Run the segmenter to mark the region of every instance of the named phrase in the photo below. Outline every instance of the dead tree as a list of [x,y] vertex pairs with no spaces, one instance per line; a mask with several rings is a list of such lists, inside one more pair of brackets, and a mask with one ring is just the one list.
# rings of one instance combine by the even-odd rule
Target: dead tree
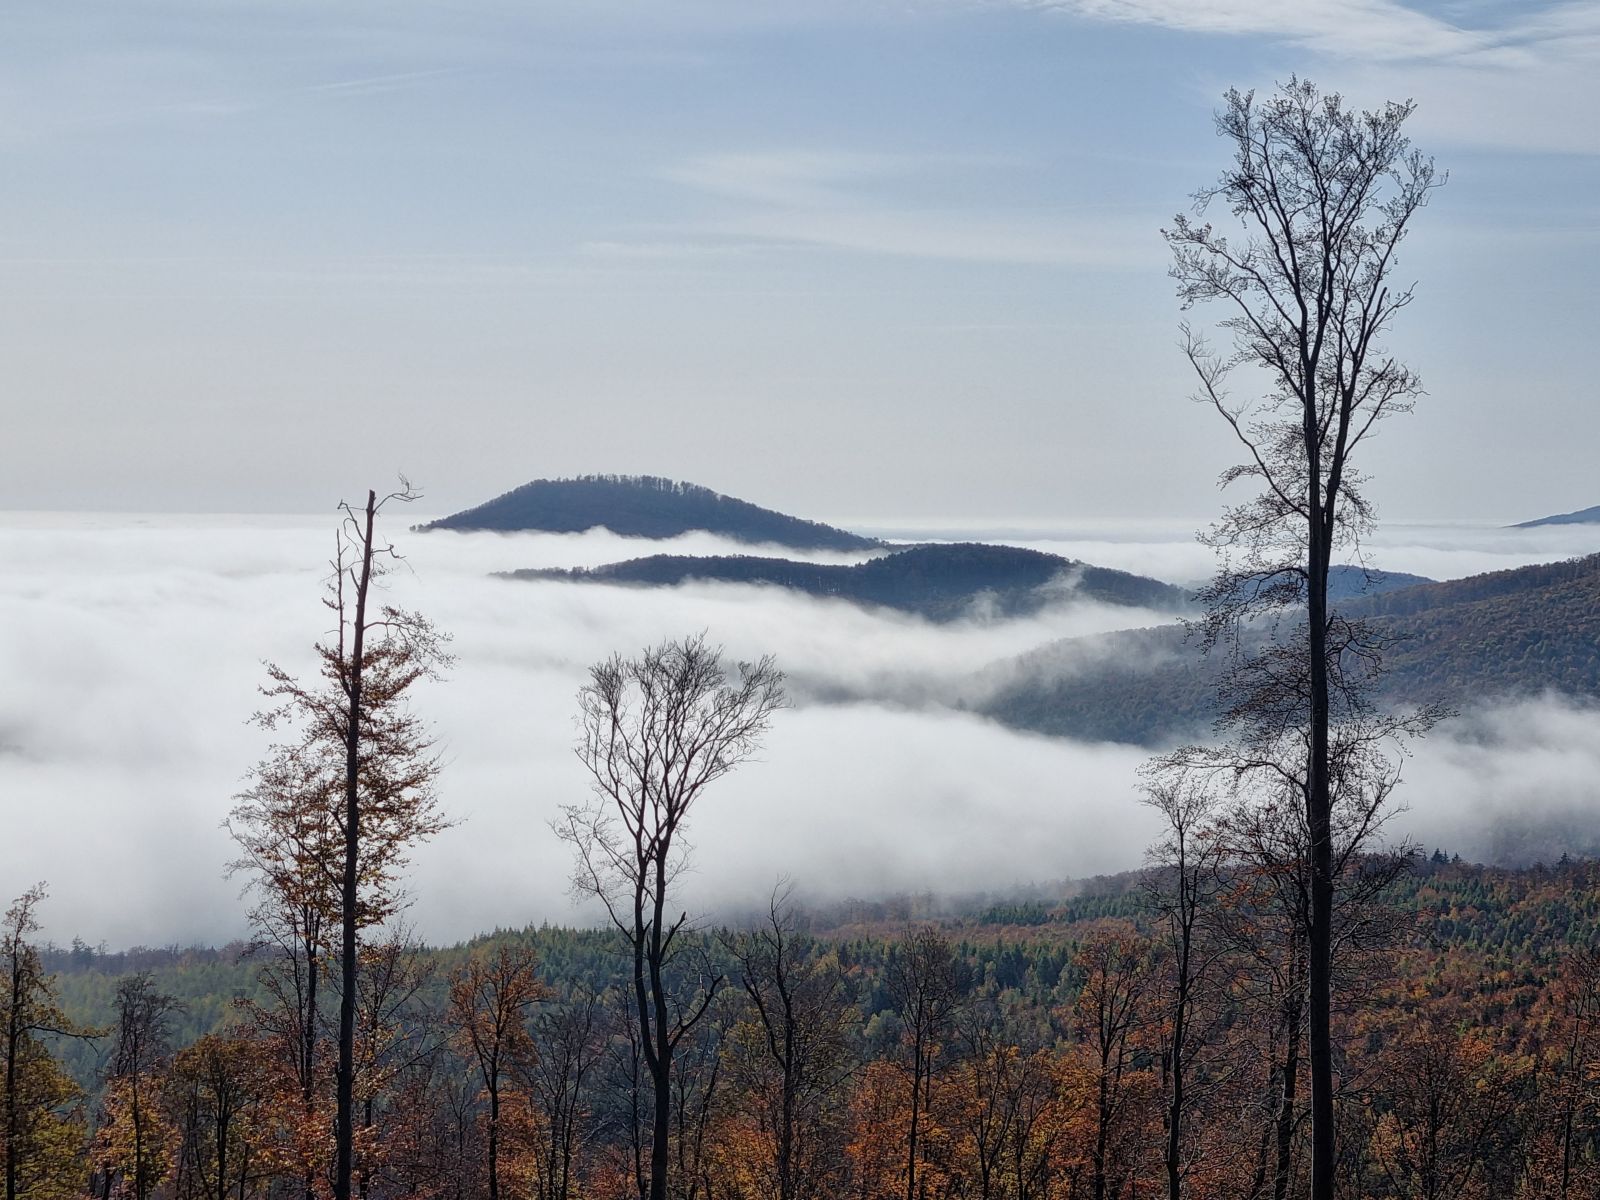
[[730,680],[719,653],[699,635],[662,643],[629,660],[616,655],[590,669],[590,682],[579,692],[580,734],[575,751],[594,781],[590,802],[566,807],[556,830],[576,850],[575,892],[598,898],[630,949],[633,1012],[651,1085],[652,1123],[648,1200],[666,1200],[670,1159],[672,1058],[682,1040],[706,1014],[723,979],[706,968],[683,970],[687,912],[672,917],[669,905],[685,863],[684,825],[703,791],[754,754],[774,712],[785,703],[781,675],[770,657],[738,667],[738,680]]

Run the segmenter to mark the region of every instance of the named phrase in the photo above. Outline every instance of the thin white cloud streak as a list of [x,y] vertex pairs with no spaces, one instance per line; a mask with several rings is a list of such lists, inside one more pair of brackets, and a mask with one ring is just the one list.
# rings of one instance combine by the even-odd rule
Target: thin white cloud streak
[[896,200],[935,172],[986,173],[1006,164],[1001,160],[979,156],[882,154],[793,149],[699,155],[667,171],[668,179],[736,206],[731,212],[683,227],[679,233],[700,234],[712,248],[727,240],[783,245],[800,245],[874,254],[953,261],[1110,267],[1159,262],[1163,252],[1149,232],[1160,217],[1154,210],[1146,219],[1124,212],[1108,213],[1061,208],[1010,210],[967,206],[932,208]]
[[1494,63],[1516,64],[1524,60],[1498,34],[1459,27],[1388,0],[1300,0],[1288,5],[1276,0],[1022,0],[1024,7],[1068,12],[1091,19],[1159,26],[1195,33],[1229,35],[1262,35],[1289,40],[1323,53],[1370,58],[1401,59],[1471,57]]
[[1018,0],[1022,7],[1071,14],[1088,20],[1162,27],[1203,36],[1257,37],[1290,44],[1319,56],[1318,81],[1353,95],[1418,99],[1419,109],[1408,130],[1429,149],[1443,144],[1525,152],[1600,155],[1600,130],[1591,118],[1600,97],[1600,4],[1579,0],[1542,10],[1508,5],[1504,21],[1471,27],[1451,23],[1390,0],[1305,0],[1290,5],[1273,0]]

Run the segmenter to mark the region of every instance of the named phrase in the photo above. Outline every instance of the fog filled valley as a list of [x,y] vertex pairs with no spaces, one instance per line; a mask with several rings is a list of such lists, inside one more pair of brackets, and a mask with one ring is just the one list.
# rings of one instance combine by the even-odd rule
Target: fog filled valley
[[[696,533],[661,541],[588,534],[412,533],[413,512],[399,509],[389,530],[406,563],[387,579],[385,599],[424,612],[452,636],[457,662],[442,682],[420,685],[418,704],[444,751],[441,802],[459,824],[417,851],[407,885],[419,901],[408,918],[428,941],[452,942],[498,926],[594,921],[566,895],[572,862],[548,825],[588,784],[572,753],[576,694],[593,662],[702,629],[734,662],[774,655],[794,703],[777,717],[760,756],[707,795],[691,826],[698,869],[684,881],[691,909],[712,914],[757,904],[781,873],[813,899],[1008,890],[1137,868],[1157,826],[1137,802],[1137,766],[1160,746],[1041,737],[974,713],[1033,653],[1060,640],[1175,622],[1171,613],[1076,599],[1068,582],[1053,605],[1019,620],[984,613],[946,623],[763,587],[694,582],[653,590],[494,578],[496,571],[596,566],[655,553],[797,555]],[[50,879],[55,896],[43,914],[50,937],[118,947],[225,942],[242,935],[245,905],[221,868],[237,855],[221,823],[268,738],[246,722],[262,705],[263,659],[303,672],[328,621],[320,603],[333,522],[321,519],[37,516],[4,519],[0,670],[38,683],[3,695],[0,760],[24,828],[0,847],[5,879]],[[1481,861],[1520,865],[1595,848],[1582,824],[1527,848],[1511,835],[1542,816],[1561,823],[1585,804],[1600,744],[1590,697],[1551,686],[1482,696],[1414,749],[1394,832]],[[992,529],[854,524],[905,541],[978,536],[1191,586],[1204,579],[1210,553],[1193,543],[1191,522]],[[1388,525],[1370,550],[1375,567],[1447,580],[1600,550],[1596,527],[1529,529]],[[176,875],[129,868],[164,861],[187,866]],[[846,564],[867,556],[821,552],[807,560]],[[1166,742],[1205,733],[1202,727],[1173,730]],[[1052,671],[1086,670],[1070,657]]]
[[[362,1187],[379,1196],[625,1196],[647,1189],[652,1113],[664,1110],[678,1196],[1032,1197],[1133,1194],[1159,1177],[1172,1037],[1184,1036],[1190,1084],[1207,1102],[1185,1116],[1184,1188],[1198,1196],[1293,1194],[1307,1162],[1295,1115],[1299,951],[1268,876],[1252,877],[1230,851],[1202,876],[1179,864],[1145,764],[1208,730],[1216,681],[1193,622],[1207,564],[1179,521],[970,526],[860,521],[861,547],[805,548],[696,529],[652,539],[612,533],[432,529],[391,503],[376,542],[396,551],[373,603],[421,613],[448,638],[453,662],[408,690],[436,773],[433,836],[410,836],[375,891],[354,967]],[[306,677],[338,624],[326,518],[28,515],[0,522],[0,671],[40,682],[0,710],[0,767],[18,819],[0,850],[0,876],[49,879],[10,909],[6,945],[37,1033],[14,1095],[32,1115],[15,1127],[28,1169],[124,1195],[296,1195],[327,1168],[325,1100],[346,960],[267,870],[308,863],[305,827],[260,838],[281,790],[256,713],[271,707],[269,662]],[[1454,1172],[1464,1195],[1533,1195],[1558,1151],[1574,1197],[1600,1178],[1587,1134],[1551,1135],[1549,1121],[1584,1114],[1581,1056],[1600,1043],[1600,965],[1582,948],[1600,935],[1592,798],[1600,751],[1592,653],[1600,526],[1400,525],[1387,526],[1339,583],[1344,606],[1375,605],[1423,645],[1424,685],[1449,690],[1460,654],[1425,625],[1435,609],[1465,637],[1473,666],[1449,718],[1411,749],[1397,803],[1351,879],[1387,880],[1345,934],[1338,1010],[1349,1174],[1368,1181]],[[782,673],[780,702],[676,831],[660,989],[673,1072],[665,1101],[640,1074],[641,1019],[625,962],[627,923],[586,880],[571,822],[598,778],[585,771],[597,663],[676,645],[704,647],[728,684],[766,660]],[[1183,912],[1197,913],[1208,966],[1190,979],[1183,1034],[1171,1006]],[[1079,705],[1112,737],[1038,732]],[[1572,620],[1514,637],[1519,608],[1541,605]],[[848,594],[867,566],[878,604]],[[835,537],[796,524],[796,541]]]

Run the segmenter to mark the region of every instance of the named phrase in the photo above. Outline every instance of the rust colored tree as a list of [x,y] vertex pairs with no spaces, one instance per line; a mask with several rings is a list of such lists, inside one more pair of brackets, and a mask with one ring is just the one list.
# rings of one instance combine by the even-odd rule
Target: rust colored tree
[[73,1022],[60,1008],[54,978],[44,973],[33,937],[39,928],[35,911],[46,895],[45,885],[39,883],[13,902],[0,925],[0,969],[6,973],[0,983],[0,1051],[4,1055],[0,1102],[4,1122],[0,1153],[3,1157],[5,1200],[34,1195],[69,1195],[81,1187],[79,1156],[83,1137],[79,1089],[54,1061],[42,1039],[49,1036],[96,1037],[99,1033]]
[[449,978],[450,1022],[475,1071],[488,1102],[486,1137],[486,1175],[489,1200],[500,1200],[501,1101],[508,1082],[524,1078],[536,1059],[528,1024],[531,1008],[545,995],[533,953],[526,949],[503,945],[493,955],[475,954]]
[[[246,839],[266,845],[272,870],[289,865],[299,871],[290,905],[303,909],[314,901],[336,903],[338,938],[334,944],[340,968],[332,1190],[336,1200],[350,1200],[354,1161],[356,1041],[360,933],[392,917],[404,903],[397,880],[412,847],[448,826],[433,793],[439,765],[427,727],[409,710],[408,693],[419,680],[436,677],[450,661],[445,638],[425,616],[380,602],[376,592],[388,564],[397,559],[393,546],[377,537],[376,518],[387,503],[417,498],[403,480],[401,490],[381,498],[369,490],[364,507],[343,504],[325,605],[335,618],[335,630],[315,646],[319,676],[308,684],[274,663],[264,693],[274,704],[257,718],[267,730],[291,729],[295,739],[274,749],[258,772],[258,787],[270,799],[263,823],[240,815]],[[309,1022],[304,1034],[309,1051],[316,1033]],[[294,934],[311,947],[309,929]]]

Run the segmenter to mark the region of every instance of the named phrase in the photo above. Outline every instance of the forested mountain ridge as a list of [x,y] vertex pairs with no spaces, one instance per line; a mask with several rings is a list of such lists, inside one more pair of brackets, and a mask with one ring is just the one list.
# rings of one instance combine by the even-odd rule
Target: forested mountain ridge
[[1189,596],[1181,589],[1151,578],[1094,566],[1035,550],[978,543],[939,543],[910,547],[859,564],[831,565],[749,556],[691,556],[657,555],[586,569],[547,569],[510,572],[510,578],[644,586],[670,586],[693,580],[777,586],[811,595],[913,613],[941,622],[981,613],[1004,617],[1026,616],[1069,597],[1170,612],[1186,610]]
[[[890,1004],[881,984],[885,956],[909,929],[930,925],[942,931],[968,966],[971,984],[1015,1006],[1070,1005],[1082,980],[1068,966],[1072,953],[1108,919],[1149,931],[1156,925],[1144,870],[1055,884],[1044,898],[941,898],[928,894],[824,902],[798,914],[799,923],[819,952],[834,952],[859,980],[853,996],[864,1024]],[[1394,885],[1385,902],[1403,919],[1397,948],[1439,963],[1469,957],[1525,972],[1546,967],[1567,950],[1600,941],[1600,863],[1581,857],[1517,868],[1467,863],[1437,851],[1420,857]],[[140,971],[185,1004],[173,1039],[179,1046],[240,1021],[244,1005],[265,999],[258,977],[258,954],[238,943],[221,948],[147,949],[109,953],[82,946],[45,949],[41,963],[56,977],[66,1014],[85,1027],[109,1026],[117,982]],[[552,1003],[617,985],[619,967],[610,930],[531,926],[487,933],[455,946],[415,947],[417,968],[426,980],[417,995],[424,1008],[443,1013],[445,980],[471,953],[507,944],[535,950]],[[91,1089],[108,1046],[81,1041],[61,1046],[75,1074]],[[725,950],[716,936],[694,934],[718,967],[726,968]],[[1478,990],[1483,997],[1494,991],[1492,983]]]
[[1580,510],[1547,516],[1512,525],[1510,528],[1521,529],[1559,525],[1600,523],[1600,506],[1594,506]]
[[790,516],[696,485],[653,476],[590,475],[572,478],[534,480],[489,501],[419,527],[423,531],[578,532],[602,526],[621,536],[661,539],[703,530],[749,544],[774,544],[805,550],[871,550],[881,547],[881,542],[821,523]]
[[[1382,696],[1405,703],[1442,702],[1459,707],[1498,696],[1515,697],[1554,692],[1576,697],[1600,697],[1600,554],[1347,599],[1342,606],[1350,614],[1366,616],[1393,642],[1386,653]],[[1152,745],[1204,735],[1215,715],[1215,683],[1220,664],[1203,656],[1179,628],[1157,628],[1062,641],[987,670],[987,693],[978,710],[1010,726],[1055,735]]]

